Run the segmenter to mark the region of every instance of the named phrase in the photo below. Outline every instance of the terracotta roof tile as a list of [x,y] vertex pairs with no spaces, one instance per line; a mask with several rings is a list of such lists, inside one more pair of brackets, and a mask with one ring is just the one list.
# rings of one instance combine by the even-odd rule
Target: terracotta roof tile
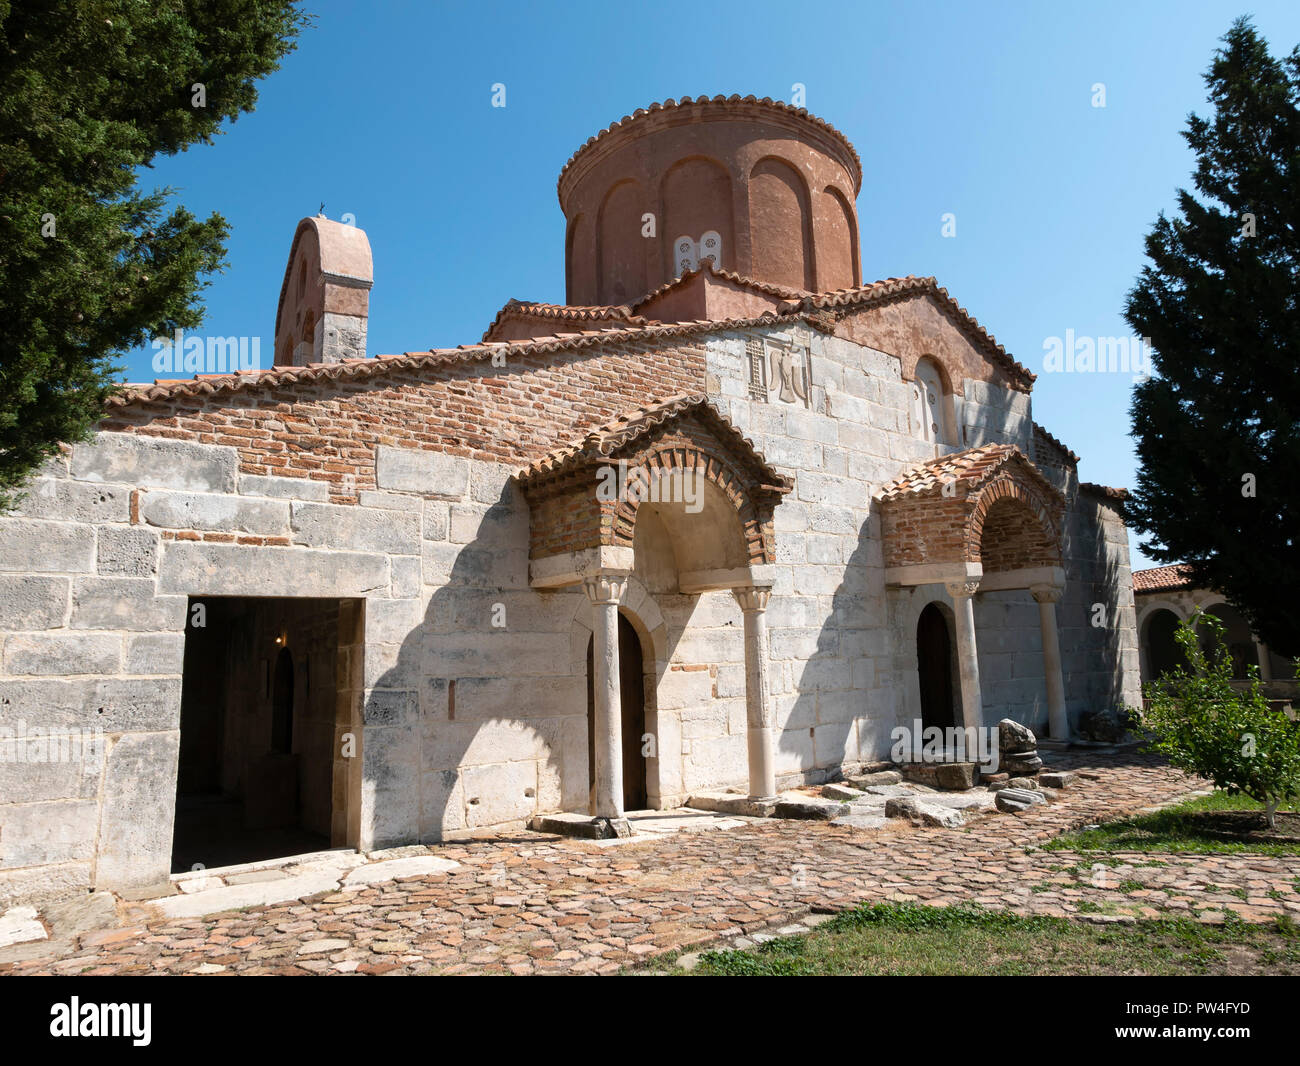
[[1037,376],[1014,359],[994,337],[932,277],[907,276],[902,278],[890,278],[859,287],[812,295],[799,302],[798,309],[817,309],[834,311],[896,300],[914,293],[927,293],[935,297],[980,348],[1029,390]]
[[552,319],[576,322],[609,322],[617,325],[647,325],[647,320],[631,313],[631,308],[626,305],[597,305],[593,306],[565,305],[510,299],[498,312],[493,321],[483,335],[482,343],[492,343],[490,337],[497,326],[511,317],[522,317]]
[[1015,445],[1000,443],[991,443],[920,463],[884,486],[877,496],[882,501],[941,495],[945,485],[954,482],[962,489],[961,495],[968,495],[993,477],[1007,463],[1018,457],[1053,497],[1063,500],[1062,494],[1024,455]]
[[1190,577],[1190,568],[1184,564],[1171,565],[1132,571],[1132,582],[1134,592],[1172,591],[1178,589],[1192,587]]
[[716,266],[712,259],[707,259],[695,269],[687,271],[675,278],[661,285],[632,303],[631,308],[638,309],[686,282],[707,269],[713,276],[727,280],[741,287],[786,300],[800,300],[813,294],[805,290],[788,288],[757,280]]
[[727,96],[719,94],[712,97],[705,96],[695,97],[685,96],[675,100],[671,98],[636,110],[611,124],[587,140],[566,162],[557,179],[557,192],[568,171],[583,154],[603,139],[649,115],[691,106],[733,106],[737,104],[746,104],[785,113],[803,118],[840,142],[847,150],[854,164],[853,179],[855,183],[855,194],[860,190],[862,179],[862,164],[856,149],[843,133],[826,121],[813,115],[805,108],[800,108],[766,97],[760,99],[750,95],[742,97],[737,94]]
[[275,367],[188,379],[158,379],[151,383],[126,383],[105,402],[109,408],[190,395],[205,395],[256,388],[273,388],[333,380],[357,380],[401,370],[433,369],[491,356],[504,350],[526,355],[576,350],[621,341],[663,340],[675,341],[705,334],[802,320],[821,327],[816,314],[800,312],[781,314],[769,312],[749,318],[714,321],[704,320],[662,324],[653,323],[509,341],[496,341],[452,348],[381,355],[352,362]]
[[1079,486],[1080,491],[1090,495],[1097,496],[1116,501],[1122,501],[1128,499],[1130,495],[1128,488],[1118,488],[1087,482],[1081,482]]
[[654,404],[633,409],[602,425],[588,431],[580,440],[555,449],[519,471],[517,478],[525,485],[602,463],[615,451],[663,424],[688,413],[701,414],[725,440],[746,455],[767,488],[784,493],[793,488],[793,482],[772,467],[746,436],[701,393],[680,395]]

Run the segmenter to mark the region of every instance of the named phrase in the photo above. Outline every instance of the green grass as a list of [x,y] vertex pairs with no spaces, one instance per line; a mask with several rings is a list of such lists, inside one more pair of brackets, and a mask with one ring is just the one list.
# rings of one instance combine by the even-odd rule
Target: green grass
[[[1243,973],[1300,974],[1300,928],[1286,918],[1270,926],[1252,926],[1229,914],[1222,925],[1204,925],[1185,918],[1102,925],[1048,916],[1024,917],[965,906],[934,908],[916,904],[863,904],[826,922],[805,935],[776,938],[753,950],[710,951],[702,954],[693,974],[738,976],[823,975],[972,975],[1239,974]],[[670,958],[652,966],[661,972],[681,972]]]
[[[1300,855],[1300,842],[1235,839],[1209,825],[1204,817],[1218,812],[1263,811],[1260,803],[1244,796],[1233,796],[1217,791],[1209,795],[1198,797],[1161,810],[1065,834],[1041,845],[1042,850],[1099,851],[1230,853],[1242,852],[1272,855]],[[1293,805],[1281,811],[1295,811]]]

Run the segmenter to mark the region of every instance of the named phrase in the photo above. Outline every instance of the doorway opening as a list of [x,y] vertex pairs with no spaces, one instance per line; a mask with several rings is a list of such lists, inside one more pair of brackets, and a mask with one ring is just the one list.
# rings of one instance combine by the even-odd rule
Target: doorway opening
[[917,657],[921,704],[922,727],[936,726],[944,729],[958,724],[958,695],[957,670],[949,621],[940,604],[932,602],[922,610],[917,626]]
[[[621,710],[623,802],[625,812],[648,808],[647,763],[642,751],[646,727],[644,660],[641,639],[630,621],[621,611],[618,616],[618,644]],[[595,761],[593,639],[588,639],[586,664],[588,740],[589,809],[595,813]]]
[[339,685],[341,656],[349,654],[359,639],[360,602],[333,599],[191,597],[187,619],[182,684],[179,767],[172,851],[173,873],[281,858],[347,844],[353,759],[339,757],[339,731],[350,728],[352,699]]

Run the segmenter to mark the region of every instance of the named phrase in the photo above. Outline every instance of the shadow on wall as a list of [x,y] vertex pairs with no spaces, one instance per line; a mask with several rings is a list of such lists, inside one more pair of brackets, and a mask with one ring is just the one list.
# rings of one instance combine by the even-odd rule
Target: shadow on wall
[[1124,655],[1132,657],[1130,676],[1137,677],[1137,647],[1134,609],[1130,587],[1126,603],[1121,600],[1129,568],[1121,567],[1107,535],[1127,538],[1127,530],[1107,507],[1081,492],[1067,510],[1065,555],[1067,594],[1057,609],[1067,709],[1072,730],[1084,712],[1107,712],[1127,702],[1141,701],[1139,691],[1125,691]]
[[[773,694],[776,722],[784,725],[777,738],[777,771],[779,776],[834,766],[843,761],[884,759],[890,751],[892,729],[920,715],[916,649],[916,614],[932,599],[951,613],[951,601],[936,588],[900,627],[895,618],[896,594],[885,587],[879,506],[876,497],[887,482],[924,459],[881,464],[880,479],[869,484],[867,514],[848,508],[821,508],[825,520],[811,532],[835,534],[846,550],[842,576],[834,588],[823,589],[817,574],[801,566],[794,567],[793,587],[774,590],[769,620],[773,643],[772,658],[789,660],[791,691]],[[980,404],[973,425],[962,416],[964,441],[959,444],[935,444],[934,456],[951,454],[992,442],[1015,444],[1029,456],[1032,420],[1010,409]],[[960,716],[960,693],[953,691],[953,711]],[[809,535],[781,530],[777,539]],[[781,629],[802,624],[809,628],[793,633]],[[829,613],[820,606],[830,597]]]
[[[838,542],[854,545],[844,565],[842,578],[831,593],[829,616],[820,605],[826,598],[817,587],[815,574],[796,566],[791,590],[773,594],[771,612],[782,628],[771,627],[773,660],[786,659],[792,691],[773,694],[775,721],[781,728],[776,740],[778,778],[850,761],[874,758],[887,745],[899,699],[892,669],[888,663],[890,632],[885,609],[879,518],[874,507],[853,538],[847,525]],[[845,523],[853,521],[847,508],[842,516]],[[789,628],[806,619],[807,628]]]
[[[505,486],[498,501],[486,509],[467,543],[450,542],[473,509],[455,502],[424,502],[421,578],[436,574],[440,583],[419,615],[420,598],[407,602],[410,612],[371,599],[367,605],[362,750],[363,766],[362,817],[374,847],[440,839],[449,832],[529,817],[538,807],[540,760],[549,772],[543,776],[563,781],[562,765],[586,751],[582,677],[570,675],[567,636],[562,649],[553,634],[572,594],[528,590],[527,506],[512,485]],[[379,616],[388,609],[392,622]]]
[[[589,810],[587,656],[591,633],[591,607],[580,587],[541,591],[528,586],[529,507],[513,481],[507,481],[491,506],[426,502],[423,571],[438,581],[421,616],[414,600],[410,620],[389,626],[379,615],[389,610],[397,621],[403,609],[368,600],[366,671],[375,678],[363,700],[363,820],[368,823],[374,846],[444,839],[447,834],[528,819],[538,812]],[[640,586],[623,611],[641,640],[646,730],[659,734],[656,695],[672,651],[654,602]],[[660,768],[648,759],[647,780],[654,803]]]

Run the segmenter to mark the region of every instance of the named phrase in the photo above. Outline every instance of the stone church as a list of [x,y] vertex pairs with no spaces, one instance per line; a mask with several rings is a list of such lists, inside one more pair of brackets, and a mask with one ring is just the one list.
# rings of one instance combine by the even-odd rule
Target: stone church
[[0,532],[0,905],[96,887],[136,896],[167,890],[171,872],[331,847],[373,848],[442,840],[567,811],[617,833],[628,810],[676,808],[701,789],[735,788],[758,799],[888,755],[896,725],[988,725],[1008,716],[1061,740],[1082,712],[1138,703],[1139,668],[1122,491],[1079,481],[1077,456],[1032,419],[1033,375],[930,276],[862,282],[857,209],[863,166],[851,143],[829,123],[777,101],[735,96],[668,101],[634,112],[587,141],[560,171],[567,303],[506,302],[476,344],[374,356],[366,351],[372,260],[365,232],[318,216],[298,223],[278,298],[273,367],[126,386],[113,398],[92,442],[68,447],[40,471]]

